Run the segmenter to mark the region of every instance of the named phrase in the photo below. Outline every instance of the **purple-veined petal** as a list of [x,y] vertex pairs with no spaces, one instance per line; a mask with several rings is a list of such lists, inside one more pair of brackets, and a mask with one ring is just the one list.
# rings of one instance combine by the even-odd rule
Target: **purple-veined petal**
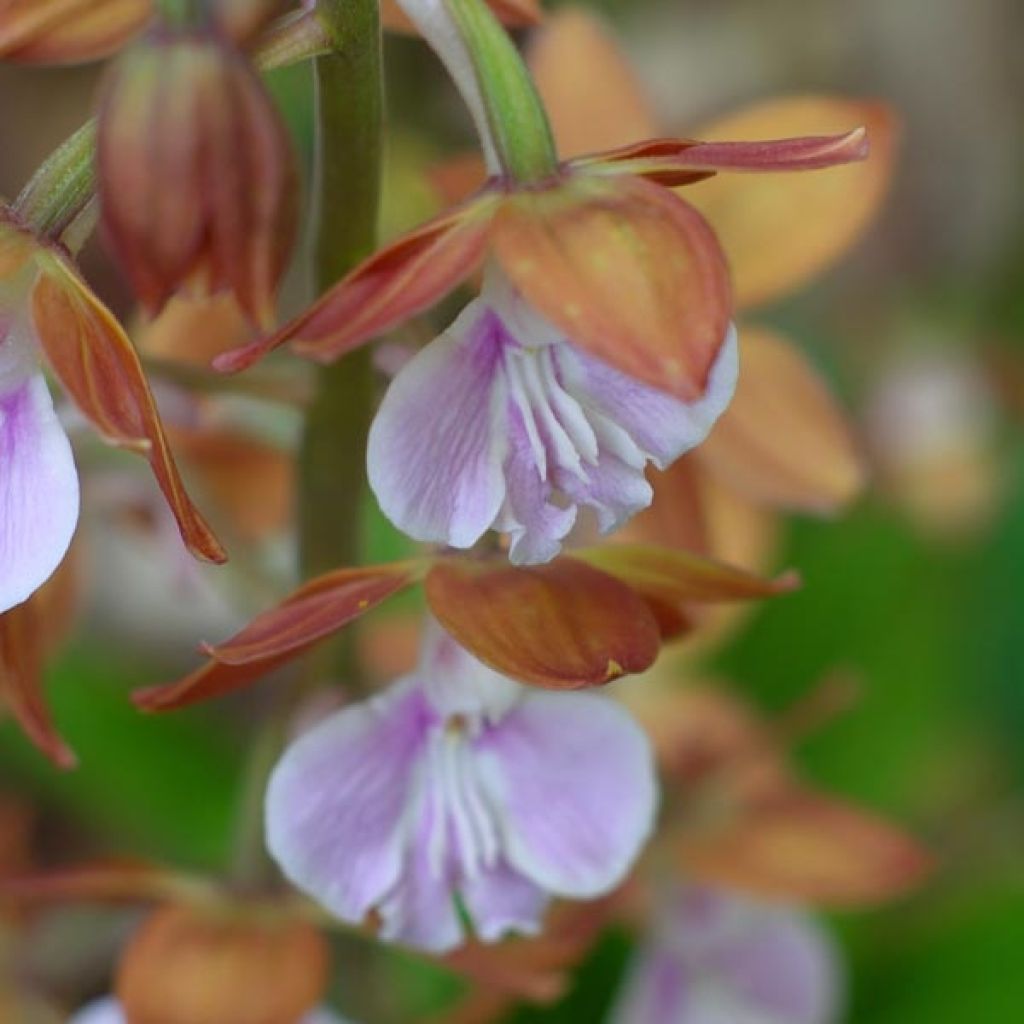
[[70,444],[57,417],[43,376],[35,373],[0,397],[0,613],[24,601],[51,576],[65,555],[77,523],[79,507],[79,483]]
[[289,879],[341,919],[358,924],[398,882],[403,866],[412,800],[410,789],[432,715],[414,679],[406,679],[378,698],[340,711],[304,734],[287,750],[271,776],[266,799],[267,846]]
[[500,372],[502,340],[497,319],[478,301],[471,303],[450,328],[422,350],[399,372],[384,398],[369,434],[367,461],[370,484],[386,516],[412,538],[470,548],[493,523],[505,498],[504,463],[506,443],[504,379]]
[[483,942],[495,942],[512,932],[523,935],[532,935],[540,932],[542,916],[550,900],[549,894],[502,861],[492,868],[488,868],[462,883],[460,892],[472,919],[475,931]]
[[397,885],[378,908],[381,920],[379,937],[433,953],[440,954],[457,948],[464,941],[464,931],[456,906],[453,880],[446,874],[437,874],[431,864],[426,844],[413,837]]
[[506,476],[507,498],[496,527],[510,535],[509,559],[516,565],[542,564],[556,556],[577,518],[577,509],[573,506],[559,506],[552,502],[552,485],[541,477],[522,412],[517,408],[509,408],[509,451],[504,470]]
[[566,389],[589,411],[599,413],[624,430],[660,470],[704,440],[733,397],[739,370],[738,344],[735,326],[731,326],[710,372],[706,392],[698,401],[684,403],[633,378],[571,345],[558,346],[556,356]]
[[481,772],[502,831],[505,854],[511,866],[542,887],[558,895],[587,898],[609,891],[625,876],[653,827],[657,801],[657,786],[651,750],[646,736],[623,708],[601,695],[531,692],[492,729],[475,741]]

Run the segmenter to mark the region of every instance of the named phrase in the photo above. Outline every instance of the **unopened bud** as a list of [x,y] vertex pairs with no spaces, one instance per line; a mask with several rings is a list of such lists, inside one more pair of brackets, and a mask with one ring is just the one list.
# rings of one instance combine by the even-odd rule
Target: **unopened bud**
[[187,287],[206,294],[230,289],[249,318],[264,325],[272,319],[274,296],[295,238],[297,178],[285,128],[262,83],[243,56],[221,36],[163,32],[132,49],[110,70],[101,94],[98,146],[99,188],[105,232],[113,252],[146,309],[156,313],[173,294]]
[[116,990],[129,1024],[294,1024],[316,1005],[326,985],[328,954],[325,940],[316,929],[307,923],[263,909],[218,908],[203,910],[194,907],[170,906],[158,910],[146,921],[125,952],[118,970]]

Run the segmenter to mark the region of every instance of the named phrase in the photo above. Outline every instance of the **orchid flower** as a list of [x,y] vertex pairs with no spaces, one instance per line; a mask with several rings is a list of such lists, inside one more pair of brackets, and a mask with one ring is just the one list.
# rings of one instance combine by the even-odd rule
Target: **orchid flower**
[[[69,1020],[67,1024],[130,1024],[119,1001],[113,997],[103,997],[90,1003],[76,1012]],[[329,1009],[320,1008],[305,1016],[298,1024],[347,1024],[343,1018]]]
[[76,526],[79,508],[79,483],[69,441],[55,412],[41,367],[43,355],[83,414],[107,440],[147,456],[188,548],[197,556],[212,561],[224,561],[223,551],[185,492],[136,353],[115,319],[86,286],[60,247],[37,239],[0,207],[0,614],[23,602],[48,579],[64,557]]
[[829,1024],[837,1019],[840,990],[839,971],[835,953],[824,931],[806,913],[788,908],[756,903],[724,890],[690,885],[663,906],[660,931],[639,951],[611,1017],[612,1024],[795,1024]]
[[711,372],[706,393],[694,402],[683,402],[639,382],[577,348],[519,296],[501,272],[495,268],[488,277],[481,297],[469,304],[449,330],[429,344],[396,377],[372,426],[368,448],[368,477],[384,512],[399,528],[416,539],[462,548],[471,547],[491,527],[511,534],[510,560],[519,564],[544,562],[556,557],[582,506],[595,510],[601,532],[609,533],[651,502],[653,492],[643,473],[648,460],[661,469],[703,440],[732,397],[738,370],[735,332],[731,330]]
[[380,922],[381,937],[439,953],[464,942],[463,910],[480,940],[494,942],[510,931],[536,933],[550,897],[593,898],[612,889],[625,876],[652,828],[656,803],[656,785],[651,752],[644,734],[621,707],[601,695],[531,691],[483,666],[433,624],[429,625],[419,669],[371,701],[340,711],[306,733],[287,751],[271,776],[266,805],[268,847],[290,880],[342,920],[359,925],[371,914]]

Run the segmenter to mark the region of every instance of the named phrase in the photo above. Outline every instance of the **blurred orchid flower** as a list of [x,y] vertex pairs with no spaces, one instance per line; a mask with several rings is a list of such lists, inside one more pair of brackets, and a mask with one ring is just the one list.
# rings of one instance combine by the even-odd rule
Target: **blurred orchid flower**
[[367,457],[370,483],[385,514],[403,531],[419,540],[468,549],[491,527],[511,534],[510,558],[516,564],[545,562],[557,555],[582,506],[595,510],[602,533],[610,533],[652,500],[652,490],[643,473],[648,460],[662,469],[703,440],[732,397],[738,371],[735,333],[731,329],[710,373],[705,394],[689,403],[654,389],[574,347],[569,339],[523,300],[499,269],[488,274],[481,297],[470,304],[448,331],[426,346],[395,378],[371,428]]
[[0,456],[3,464],[0,485],[0,613],[24,601],[53,573],[68,548],[78,519],[79,483],[67,436],[54,411],[40,363],[43,355],[82,413],[108,442],[145,454],[177,521],[182,537],[192,554],[209,561],[225,561],[224,552],[185,492],[136,353],[114,317],[84,283],[60,246],[40,241],[20,225],[9,212],[0,207]]
[[605,894],[625,876],[652,828],[656,804],[656,782],[649,743],[625,711],[604,696],[531,692],[479,663],[436,626],[429,627],[419,670],[370,702],[343,710],[309,731],[287,751],[271,777],[266,806],[268,847],[290,880],[341,919],[356,924],[375,914],[383,938],[436,952],[451,950],[464,942],[463,906],[479,939],[493,943],[509,931],[536,933],[551,895],[585,899]]
[[656,934],[643,946],[627,975],[625,985],[611,1016],[611,1024],[747,1024],[830,1024],[838,1018],[841,992],[840,971],[835,952],[825,932],[811,917],[797,910],[753,902],[724,890],[689,885],[663,904]]

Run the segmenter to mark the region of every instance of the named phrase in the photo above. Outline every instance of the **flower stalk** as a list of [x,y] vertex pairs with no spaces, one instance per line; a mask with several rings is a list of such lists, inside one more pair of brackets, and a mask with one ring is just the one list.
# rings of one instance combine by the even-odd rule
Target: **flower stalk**
[[96,119],[90,119],[58,147],[37,170],[15,201],[13,209],[38,235],[59,238],[86,208],[95,195],[96,180],[94,167],[96,143]]
[[[331,52],[316,59],[317,143],[314,214],[318,227],[315,242],[314,271],[317,293],[323,292],[373,250],[376,236],[381,177],[383,100],[379,12],[376,0],[323,0],[316,11],[330,40]],[[308,413],[300,458],[300,570],[303,579],[360,562],[362,506],[366,489],[365,446],[373,411],[373,371],[369,349],[361,349],[340,362],[318,369],[315,397]],[[338,643],[316,667],[352,679],[355,667],[348,646]]]
[[503,171],[518,183],[527,184],[544,180],[556,172],[558,163],[553,136],[544,107],[526,65],[508,34],[484,0],[445,0],[446,6],[456,24],[468,51],[482,96],[490,135]]

